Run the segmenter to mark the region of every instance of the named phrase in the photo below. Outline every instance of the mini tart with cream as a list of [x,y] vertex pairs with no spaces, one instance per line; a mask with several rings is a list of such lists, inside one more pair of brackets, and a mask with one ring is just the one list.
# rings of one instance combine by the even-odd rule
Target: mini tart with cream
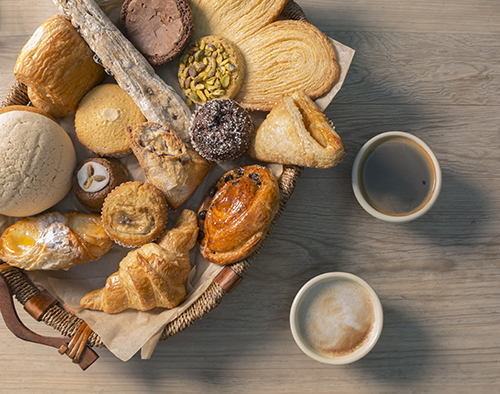
[[121,184],[129,180],[128,174],[126,169],[121,162],[116,159],[110,158],[90,158],[81,162],[74,171],[73,176],[72,184],[75,195],[84,208],[95,213],[100,213],[102,206],[107,195],[114,189]]
[[150,183],[144,183],[140,181],[125,182],[108,194],[104,202],[101,214],[104,228],[109,237],[117,243],[125,247],[131,248],[140,246],[146,243],[154,241],[161,233],[166,225],[167,217],[167,203],[163,193]]

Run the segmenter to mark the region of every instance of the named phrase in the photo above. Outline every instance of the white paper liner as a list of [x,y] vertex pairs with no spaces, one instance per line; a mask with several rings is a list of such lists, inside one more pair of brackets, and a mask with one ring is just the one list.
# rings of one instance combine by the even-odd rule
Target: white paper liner
[[[97,311],[83,310],[78,304],[83,295],[90,291],[103,286],[107,277],[118,270],[119,262],[130,250],[115,244],[108,253],[95,262],[90,262],[73,267],[66,271],[33,271],[27,273],[33,282],[45,288],[59,299],[66,308],[84,320],[101,338],[106,347],[122,361],[128,361],[140,348],[142,358],[149,358],[157,344],[165,325],[183,312],[206,290],[223,267],[208,262],[200,255],[197,245],[191,252],[192,269],[187,282],[188,296],[179,307],[170,310],[156,309],[146,312],[131,310],[112,315]],[[203,196],[210,186],[214,182],[225,172],[240,165],[251,164],[244,156],[232,161],[214,165],[207,177],[184,205],[175,212],[169,210],[168,228],[172,227],[182,209],[189,208],[196,212]],[[324,111],[343,84],[354,54],[354,50],[330,38],[335,49],[340,67],[340,77],[333,89],[315,102]],[[59,119],[59,123],[69,134],[75,146],[78,162],[95,155],[80,144],[74,131],[74,116]],[[51,209],[51,211],[67,212],[69,210],[85,211],[71,190],[65,198]],[[156,72],[170,85],[180,91],[177,80],[177,62],[159,67]],[[118,159],[127,167],[131,180],[146,180],[134,154]],[[0,231],[2,232],[19,219],[0,216]],[[252,116],[256,129],[264,119],[266,113],[253,112]],[[279,177],[283,169],[282,165],[270,164],[269,168]]]

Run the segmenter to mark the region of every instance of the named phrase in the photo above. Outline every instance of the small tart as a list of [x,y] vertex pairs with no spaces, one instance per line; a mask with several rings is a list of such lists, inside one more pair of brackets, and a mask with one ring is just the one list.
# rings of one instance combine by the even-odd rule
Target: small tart
[[104,228],[109,237],[117,243],[125,247],[136,247],[155,240],[164,229],[167,219],[167,204],[163,195],[156,187],[149,183],[144,183],[140,181],[125,182],[109,193],[104,202],[101,214]]
[[204,197],[198,211],[199,237],[200,250],[204,258],[214,263],[224,265],[233,263],[248,257],[259,245],[263,240],[279,207],[280,197],[278,182],[273,174],[265,167],[258,165],[250,165],[233,169],[225,173],[219,180],[214,183]]
[[188,99],[188,106],[193,102],[199,104],[203,104],[211,99],[222,98],[234,98],[240,90],[244,80],[245,72],[245,64],[243,56],[237,46],[228,40],[220,36],[207,36],[189,45],[181,57],[178,74],[179,83]]
[[210,161],[215,162],[221,162],[234,159],[240,156],[248,147],[254,131],[252,120],[248,112],[235,101],[230,99],[219,99],[210,101],[205,104],[195,113],[190,129],[193,147],[198,151],[201,156]]
[[116,159],[110,158],[90,158],[81,162],[74,171],[73,176],[72,184],[75,195],[84,208],[95,213],[100,213],[102,206],[107,195],[114,189],[121,184],[129,180],[128,174],[126,169],[121,162]]

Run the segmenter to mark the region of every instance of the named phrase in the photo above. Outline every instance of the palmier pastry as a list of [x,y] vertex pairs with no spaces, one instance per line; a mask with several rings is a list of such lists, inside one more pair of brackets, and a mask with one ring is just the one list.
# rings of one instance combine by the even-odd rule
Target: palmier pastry
[[265,167],[258,165],[250,165],[231,170],[224,174],[209,190],[203,199],[198,212],[200,231],[199,240],[200,250],[204,258],[214,263],[221,264],[230,264],[249,256],[262,241],[279,207],[280,197],[278,182],[272,173]]
[[245,63],[242,54],[235,44],[221,36],[206,36],[191,44],[185,51],[181,58],[178,74],[179,83],[185,94],[189,100],[201,105],[212,99],[221,98],[234,98],[241,88],[245,75]]
[[107,195],[103,205],[101,215],[104,228],[109,237],[117,243],[125,247],[135,247],[143,245],[154,240],[160,235],[164,228],[167,220],[167,204],[163,195],[156,187],[149,183],[144,183],[140,181],[129,182],[123,183]]
[[342,160],[346,153],[344,145],[341,139],[329,122],[324,114],[308,96],[300,90],[289,95],[284,95],[273,108],[264,121],[256,131],[247,153],[253,159],[267,162],[296,165],[309,167],[326,168],[334,166]]
[[70,211],[65,214],[54,212],[22,219],[6,229],[0,239],[0,259],[13,266],[27,270],[46,270],[67,269],[72,266],[97,259],[109,251],[114,242],[107,235],[103,228],[100,215],[83,213],[75,211]]
[[157,187],[165,196],[168,203],[173,209],[177,209],[185,202],[206,176],[211,165],[204,159],[189,145],[181,140],[177,134],[166,126],[162,126],[156,123],[146,122],[127,129],[132,150],[149,182]]
[[208,102],[201,107],[195,114],[190,128],[190,132],[194,148],[199,152],[201,156],[210,161],[217,162],[221,162],[234,159],[238,157],[247,149],[254,130],[252,120],[248,112],[235,101],[230,99],[216,99]]
[[119,185],[129,180],[128,173],[125,167],[121,162],[116,159],[110,158],[90,158],[81,162],[74,171],[73,176],[72,184],[75,195],[84,208],[95,213],[100,213],[102,206],[107,195]]
[[39,27],[20,52],[14,70],[14,74],[17,79],[28,87],[28,95],[33,105],[54,117],[61,117],[74,113],[80,100],[90,89],[98,84],[103,80],[105,75],[104,68],[96,63],[93,58],[94,55],[78,32],[64,16],[56,15],[48,20]]
[[174,228],[162,235],[161,246],[155,243],[148,243],[137,249],[132,251],[120,262],[119,270],[107,279],[105,287],[91,292],[85,295],[80,303],[83,308],[103,311],[107,313],[118,313],[129,308],[146,311],[156,307],[173,308],[180,304],[186,295],[185,282],[191,269],[189,251],[195,245],[198,232],[195,212],[186,210],[181,213]]

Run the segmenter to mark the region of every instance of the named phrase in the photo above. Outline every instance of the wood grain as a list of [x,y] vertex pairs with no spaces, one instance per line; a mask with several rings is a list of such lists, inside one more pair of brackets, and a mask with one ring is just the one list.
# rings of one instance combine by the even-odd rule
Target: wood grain
[[[272,235],[238,287],[213,312],[182,333],[160,343],[149,361],[137,356],[123,364],[105,349],[97,349],[101,359],[84,373],[51,349],[20,341],[0,322],[0,377],[2,393],[63,393],[71,386],[72,391],[86,393],[116,392],[233,393],[495,393],[500,392],[500,163],[500,9],[496,0],[464,1],[405,1],[386,0],[343,2],[336,0],[298,0],[310,20],[328,35],[357,50],[345,84],[326,112],[346,144],[348,155],[337,167],[328,170],[304,169],[295,192]],[[380,340],[369,355],[352,365],[332,367],[308,359],[294,343],[287,319],[294,295],[309,278],[327,271],[345,271],[359,275],[373,286],[383,301],[385,324]],[[355,155],[366,140],[382,131],[405,130],[423,139],[435,152],[443,170],[443,188],[437,203],[426,216],[409,224],[388,224],[372,218],[356,203],[349,179]],[[0,7],[0,94],[3,99],[13,79],[11,73],[19,50],[37,26],[50,16],[45,10],[55,10],[50,0],[2,0]],[[53,330],[18,310],[26,325],[42,335],[55,335]]]

